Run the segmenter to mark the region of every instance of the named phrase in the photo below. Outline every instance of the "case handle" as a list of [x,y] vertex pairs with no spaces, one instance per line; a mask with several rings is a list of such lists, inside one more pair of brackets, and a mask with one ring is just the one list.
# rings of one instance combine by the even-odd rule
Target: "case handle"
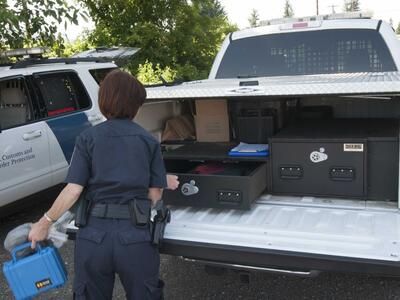
[[17,254],[31,247],[31,242],[28,242],[24,243],[13,248],[11,255],[14,262],[18,261],[19,258],[27,256],[26,254],[30,254],[38,252],[40,252],[42,249],[41,245],[38,243],[36,243],[36,248],[34,249],[30,249],[30,251],[27,251],[23,253],[25,254],[19,257]]

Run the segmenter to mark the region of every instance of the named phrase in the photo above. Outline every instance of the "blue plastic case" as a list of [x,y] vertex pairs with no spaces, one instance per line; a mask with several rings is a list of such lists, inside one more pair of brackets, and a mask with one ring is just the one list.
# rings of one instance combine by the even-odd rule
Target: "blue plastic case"
[[67,280],[67,274],[64,263],[61,258],[57,249],[51,246],[42,247],[37,243],[35,254],[30,255],[22,258],[18,258],[17,254],[26,248],[30,247],[31,243],[25,243],[14,248],[12,252],[12,260],[3,264],[3,272],[14,295],[17,300],[30,299],[38,294],[64,285]]

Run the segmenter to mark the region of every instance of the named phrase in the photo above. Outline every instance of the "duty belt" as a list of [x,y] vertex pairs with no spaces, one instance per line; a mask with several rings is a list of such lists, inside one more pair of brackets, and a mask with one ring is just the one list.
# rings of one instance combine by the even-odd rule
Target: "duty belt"
[[100,218],[117,219],[130,219],[134,225],[141,227],[149,225],[150,220],[150,209],[144,211],[139,207],[136,198],[135,200],[130,201],[128,205],[118,204],[96,204],[91,208],[90,213],[91,216]]
[[146,227],[150,224],[151,238],[152,244],[158,247],[161,247],[163,241],[165,228],[170,221],[171,217],[171,211],[164,205],[162,201],[158,201],[155,208],[156,214],[153,221],[150,221],[150,211],[142,212],[138,207],[136,200],[132,200],[129,205],[111,204],[96,204],[91,208],[90,213],[91,216],[100,218],[119,219],[131,219],[133,224],[141,228]]
[[131,217],[129,205],[113,204],[96,204],[91,208],[90,215],[92,216],[100,218],[105,218],[124,219],[130,219]]

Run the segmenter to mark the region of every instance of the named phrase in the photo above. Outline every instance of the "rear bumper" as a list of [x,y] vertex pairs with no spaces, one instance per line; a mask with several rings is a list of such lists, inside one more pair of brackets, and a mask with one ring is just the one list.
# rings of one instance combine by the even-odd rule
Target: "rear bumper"
[[242,247],[173,240],[165,240],[160,253],[183,257],[195,260],[204,261],[215,262],[219,264],[248,266],[257,268],[280,269],[297,271],[308,270],[306,271],[339,272],[346,272],[368,274],[378,276],[383,276],[396,277],[400,276],[400,262],[363,259],[349,257],[333,256],[305,253]]

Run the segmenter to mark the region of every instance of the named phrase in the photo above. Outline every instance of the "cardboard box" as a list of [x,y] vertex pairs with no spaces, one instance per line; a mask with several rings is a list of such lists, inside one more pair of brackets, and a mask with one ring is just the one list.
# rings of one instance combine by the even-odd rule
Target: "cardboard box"
[[196,135],[197,141],[202,142],[229,142],[230,138],[229,121],[227,102],[226,100],[196,100],[196,114],[195,119],[196,131]]

